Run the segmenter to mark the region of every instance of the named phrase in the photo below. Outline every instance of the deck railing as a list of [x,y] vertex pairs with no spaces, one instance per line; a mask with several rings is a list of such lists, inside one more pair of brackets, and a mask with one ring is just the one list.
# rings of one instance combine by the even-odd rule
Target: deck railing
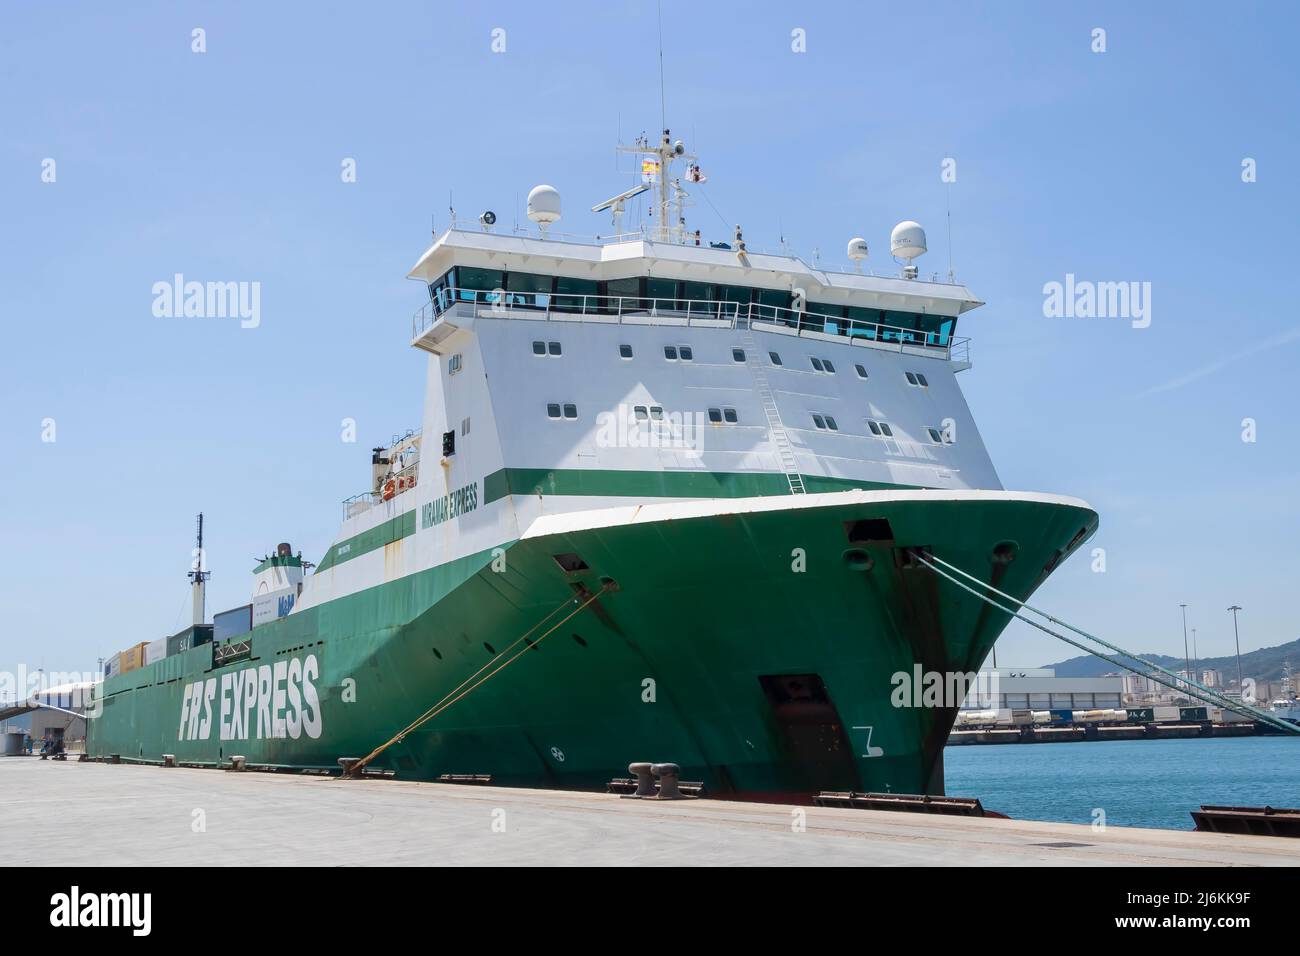
[[932,352],[953,361],[969,362],[969,338],[957,338],[945,332],[920,330],[771,305],[713,300],[572,294],[442,289],[436,297],[413,314],[411,334],[414,341],[452,310],[477,316],[499,317],[517,311],[539,319],[563,321],[588,320],[610,323],[685,325],[738,328],[767,323],[790,328],[799,334],[812,333],[835,335],[888,347],[913,348]]

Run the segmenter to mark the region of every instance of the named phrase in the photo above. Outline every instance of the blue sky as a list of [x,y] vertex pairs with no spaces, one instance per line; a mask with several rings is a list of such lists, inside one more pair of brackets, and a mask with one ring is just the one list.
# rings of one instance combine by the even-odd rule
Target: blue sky
[[[493,208],[509,225],[532,184],[552,182],[567,199],[566,230],[596,233],[608,222],[584,209],[627,185],[611,146],[660,124],[655,4],[643,0],[568,4],[5,3],[0,10],[0,291],[6,337],[0,353],[0,668],[90,669],[98,656],[175,631],[188,619],[186,579],[195,512],[208,514],[211,611],[246,602],[253,558],[285,539],[317,559],[337,529],[341,499],[368,486],[368,447],[419,423],[424,358],[407,347],[408,318],[424,294],[404,277],[453,197],[462,214]],[[1295,639],[1300,428],[1296,416],[1300,323],[1286,297],[1297,249],[1296,11],[1287,5],[1119,3],[708,4],[663,0],[668,125],[701,153],[710,181],[691,222],[718,239],[740,221],[751,244],[839,262],[849,236],[865,235],[881,269],[891,225],[909,217],[928,226],[931,250],[921,269],[946,271],[949,198],[956,274],[989,304],[962,320],[975,364],[960,380],[1006,487],[1079,495],[1100,511],[1105,574],[1077,556],[1040,591],[1038,603],[1133,649],[1182,654],[1179,601],[1187,601],[1203,657],[1231,651],[1230,603],[1241,603],[1243,650]],[[191,278],[261,282],[261,326],[153,317],[151,286],[180,272]],[[1065,278],[1152,283],[1152,322],[1044,318],[1042,285]],[[1034,665],[1074,655],[1056,641],[1014,624],[999,644],[1000,663]],[[357,444],[339,441],[342,418],[357,419]],[[957,159],[957,183],[940,183],[943,158]],[[190,52],[193,28],[206,29],[207,53]],[[340,182],[343,159],[356,159],[357,182]],[[1242,183],[1243,158],[1256,159],[1258,181]],[[807,53],[791,52],[793,29],[806,30]],[[1258,441],[1240,440],[1245,417],[1257,420]],[[505,29],[506,52],[491,52],[492,29]],[[1091,52],[1096,27],[1106,29],[1106,53]],[[41,182],[44,159],[55,159],[56,182]],[[55,419],[57,441],[41,442],[45,418]]]

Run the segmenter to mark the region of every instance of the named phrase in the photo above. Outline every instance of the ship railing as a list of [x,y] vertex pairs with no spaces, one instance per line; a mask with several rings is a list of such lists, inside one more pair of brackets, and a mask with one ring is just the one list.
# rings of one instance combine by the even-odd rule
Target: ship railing
[[[726,241],[717,241],[702,233],[697,237],[695,230],[675,230],[667,240],[657,235],[655,230],[643,228],[637,231],[603,234],[581,234],[558,232],[520,224],[507,229],[499,226],[487,227],[478,219],[454,218],[449,228],[438,234],[438,239],[453,231],[598,247],[635,241],[643,241],[665,245],[735,253],[734,242],[729,235]],[[875,278],[894,279],[903,278],[897,270],[879,272],[870,268],[864,269],[861,262],[822,264],[819,253],[814,253],[811,265],[783,243],[779,248],[760,247],[746,241],[745,252],[750,255],[772,256],[802,262],[814,271],[842,274],[866,275]],[[914,280],[935,285],[961,287],[950,273],[945,280],[940,272],[932,271]]]
[[[342,502],[344,520],[355,517],[368,511],[385,500],[381,490],[362,493],[349,497]],[[418,480],[419,461],[417,461],[385,479],[385,483],[390,479],[402,479],[407,478]],[[392,498],[409,491],[411,487],[402,487],[400,491],[396,491]],[[399,480],[397,483],[399,487],[404,483]]]
[[809,333],[847,338],[865,344],[940,356],[949,360],[969,364],[969,338],[957,338],[947,332],[904,327],[773,305],[715,300],[553,293],[535,293],[498,290],[487,291],[445,288],[412,315],[412,341],[418,338],[450,313],[499,317],[516,311],[525,317],[557,321],[587,321],[622,324],[653,324],[741,328],[764,324],[785,328],[801,335]]

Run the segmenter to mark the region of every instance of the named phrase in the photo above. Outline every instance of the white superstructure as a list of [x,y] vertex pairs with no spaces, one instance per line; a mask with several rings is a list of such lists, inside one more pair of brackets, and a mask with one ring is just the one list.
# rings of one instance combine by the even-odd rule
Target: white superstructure
[[[748,251],[738,226],[731,242],[707,244],[684,226],[682,182],[660,180],[660,223],[676,211],[674,226],[604,240],[496,231],[494,214],[443,231],[409,273],[426,288],[428,301],[412,318],[411,344],[429,354],[423,430],[376,452],[373,489],[346,502],[343,528],[316,573],[306,580],[295,611],[520,538],[543,515],[670,501],[863,489],[999,490],[998,479],[955,377],[970,365],[968,340],[956,336],[957,317],[982,304],[963,284],[916,279],[915,256],[924,251],[925,234],[915,222],[899,224],[890,247],[908,263],[900,276],[817,269],[797,257]],[[688,182],[703,181],[697,162],[666,135],[659,149],[638,143],[665,180],[673,157],[691,161]],[[529,217],[547,230],[560,219],[560,196],[548,186],[529,193]],[[848,251],[860,267],[868,244],[855,238]],[[598,206],[618,212],[631,190]]]

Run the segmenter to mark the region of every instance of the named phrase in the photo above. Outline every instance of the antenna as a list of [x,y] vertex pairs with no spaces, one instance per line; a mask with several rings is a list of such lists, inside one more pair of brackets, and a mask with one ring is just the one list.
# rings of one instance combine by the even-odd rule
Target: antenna
[[625,211],[625,201],[649,191],[650,185],[642,183],[618,195],[593,206],[591,210],[595,214],[608,209],[612,211],[615,236],[621,235],[621,219]]
[[948,241],[948,282],[952,284],[955,280],[955,275],[953,267],[952,233],[951,212],[951,183],[949,182],[946,189],[946,206]]
[[663,50],[662,7],[662,0],[658,0],[658,13],[659,65],[661,92],[661,128],[665,128],[666,134],[666,107]]
[[206,558],[203,542],[203,514],[199,513],[197,520],[197,534],[195,556],[190,571],[187,575],[192,585],[192,622],[195,627],[204,624],[206,616],[205,607],[205,583],[211,575],[206,568]]

